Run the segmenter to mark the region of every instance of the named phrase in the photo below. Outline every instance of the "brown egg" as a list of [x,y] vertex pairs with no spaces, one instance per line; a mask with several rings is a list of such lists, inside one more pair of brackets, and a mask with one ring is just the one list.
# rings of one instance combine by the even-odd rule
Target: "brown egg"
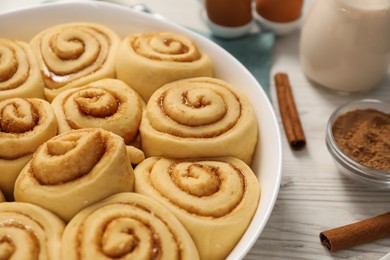
[[216,24],[229,27],[235,27],[244,25],[251,21],[252,17],[251,10],[251,0],[205,0],[205,6],[209,19]]
[[274,22],[278,22],[282,23],[286,22],[290,22],[298,19],[301,15],[302,8],[303,4],[303,0],[256,0],[256,10],[259,15],[266,19]]

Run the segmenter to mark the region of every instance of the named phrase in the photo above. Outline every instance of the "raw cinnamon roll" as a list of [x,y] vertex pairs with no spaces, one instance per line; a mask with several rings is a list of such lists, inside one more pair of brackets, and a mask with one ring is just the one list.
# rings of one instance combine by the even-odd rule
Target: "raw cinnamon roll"
[[108,28],[98,24],[90,23],[68,23],[51,27],[38,34],[29,42],[38,60],[38,64],[40,68],[46,86],[44,90],[47,100],[52,101],[54,97],[64,90],[84,85],[102,78],[115,78],[114,58],[120,41],[119,37],[115,32]]
[[5,202],[0,204],[0,242],[1,240],[0,253],[1,259],[53,259],[51,260],[61,259],[61,239],[66,224],[58,217],[52,213],[38,206],[32,204],[15,202]]
[[206,77],[181,80],[167,84],[156,91],[148,102],[141,124],[140,129],[142,140],[142,147],[147,157],[154,156],[173,158],[190,158],[207,157],[230,156],[238,158],[250,164],[257,140],[257,123],[254,112],[249,100],[241,93],[224,81]]
[[81,211],[69,222],[64,232],[62,254],[64,258],[69,260],[80,259],[180,259],[184,260],[189,259],[194,260],[199,259],[197,250],[190,236],[179,221],[174,216],[174,215],[157,202],[143,195],[132,193],[121,193],[112,196]]
[[8,39],[4,38],[0,38],[0,58],[1,56],[0,65],[0,101],[10,98],[18,97],[21,98],[44,98],[44,92],[43,94],[44,85],[36,59],[30,47],[26,42]]
[[204,76],[213,76],[213,65],[210,58],[197,47],[196,43],[185,36],[170,32],[158,32],[154,33],[134,34],[130,35],[121,42],[117,55],[115,64],[118,78],[124,81],[132,87],[147,101],[155,90],[165,84],[176,80],[193,77]]
[[32,159],[22,170],[16,181],[14,194],[16,201],[28,202],[39,205],[50,210],[68,222],[80,210],[115,193],[133,190],[134,180],[134,175],[123,139],[119,136],[102,129],[94,128],[86,128],[63,133],[53,138],[41,145],[34,154]]
[[134,141],[137,135],[145,104],[141,97],[130,87],[122,81],[114,79],[103,79],[81,87],[67,90],[61,93],[53,100],[52,105],[58,121],[58,128],[60,133],[75,129],[86,128],[101,128],[119,135],[124,138],[126,145]]
[[250,222],[258,205],[260,190],[258,181],[252,170],[241,160],[231,157],[224,157],[213,159],[176,160],[152,157],[145,160],[135,168],[135,189],[137,193],[144,194],[159,201],[178,218],[188,231],[193,239],[198,249],[201,259],[225,259],[244,233]]
[[20,98],[12,98],[0,102],[0,167],[1,171],[0,178],[0,188],[8,200],[12,200],[15,181],[19,173],[26,164],[31,159],[32,155],[41,144],[53,137],[57,134],[57,124],[54,112],[50,104],[43,99],[33,98],[24,99]]

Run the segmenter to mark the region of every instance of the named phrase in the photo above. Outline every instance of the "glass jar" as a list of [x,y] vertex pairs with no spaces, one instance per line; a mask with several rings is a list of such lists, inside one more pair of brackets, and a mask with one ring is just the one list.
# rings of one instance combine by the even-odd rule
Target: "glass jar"
[[349,92],[366,91],[371,89],[378,85],[388,72],[390,57],[390,0],[317,0],[307,17],[302,28],[300,43],[300,56],[302,68],[309,79],[321,85],[332,89]]

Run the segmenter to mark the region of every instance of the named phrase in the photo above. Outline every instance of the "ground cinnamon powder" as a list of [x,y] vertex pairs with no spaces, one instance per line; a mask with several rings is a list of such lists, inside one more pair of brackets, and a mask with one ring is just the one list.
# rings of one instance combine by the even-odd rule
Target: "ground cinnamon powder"
[[335,140],[341,150],[354,160],[366,166],[382,170],[390,171],[390,115],[373,109],[367,109],[361,110],[351,111],[337,118],[332,129]]

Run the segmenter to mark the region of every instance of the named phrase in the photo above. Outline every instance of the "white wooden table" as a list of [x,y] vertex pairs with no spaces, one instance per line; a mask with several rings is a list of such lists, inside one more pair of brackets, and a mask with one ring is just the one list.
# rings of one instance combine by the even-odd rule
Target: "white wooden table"
[[[268,223],[257,242],[245,259],[379,259],[390,251],[390,237],[346,250],[331,253],[319,242],[319,233],[324,230],[329,229],[354,222],[390,211],[390,191],[381,191],[364,187],[345,177],[339,173],[325,145],[325,132],[327,121],[333,111],[339,106],[349,101],[364,98],[378,98],[390,103],[390,70],[384,82],[373,91],[364,94],[342,95],[314,85],[307,80],[300,66],[299,59],[299,31],[290,35],[277,38],[273,55],[273,62],[270,78],[277,72],[287,72],[289,76],[298,109],[307,139],[307,146],[303,151],[295,152],[291,151],[289,147],[283,131],[283,177],[277,201]],[[208,30],[201,18],[202,4],[200,0],[118,0],[129,4],[144,3],[153,10],[173,21],[186,26],[203,30]],[[17,1],[0,1],[0,10],[34,4],[38,1],[15,0]],[[271,79],[271,100],[278,114],[274,85]],[[310,9],[315,0],[305,0],[305,12]]]
[[[368,93],[345,96],[311,84],[304,75],[299,63],[299,33],[276,40],[271,76],[280,71],[288,72],[297,106],[307,139],[307,147],[303,151],[293,152],[289,149],[285,136],[283,136],[284,154],[282,183],[277,201],[269,221],[264,231],[247,258],[252,259],[379,259],[390,251],[390,238],[388,238],[335,253],[331,253],[320,244],[318,236],[321,231],[354,222],[390,211],[390,191],[382,191],[366,188],[343,176],[339,173],[325,145],[325,134],[327,121],[333,111],[339,106],[349,101],[364,98],[378,98],[390,103],[390,72],[385,81],[375,90]],[[277,110],[277,100],[275,96],[274,86],[271,86],[272,94],[272,102]]]

